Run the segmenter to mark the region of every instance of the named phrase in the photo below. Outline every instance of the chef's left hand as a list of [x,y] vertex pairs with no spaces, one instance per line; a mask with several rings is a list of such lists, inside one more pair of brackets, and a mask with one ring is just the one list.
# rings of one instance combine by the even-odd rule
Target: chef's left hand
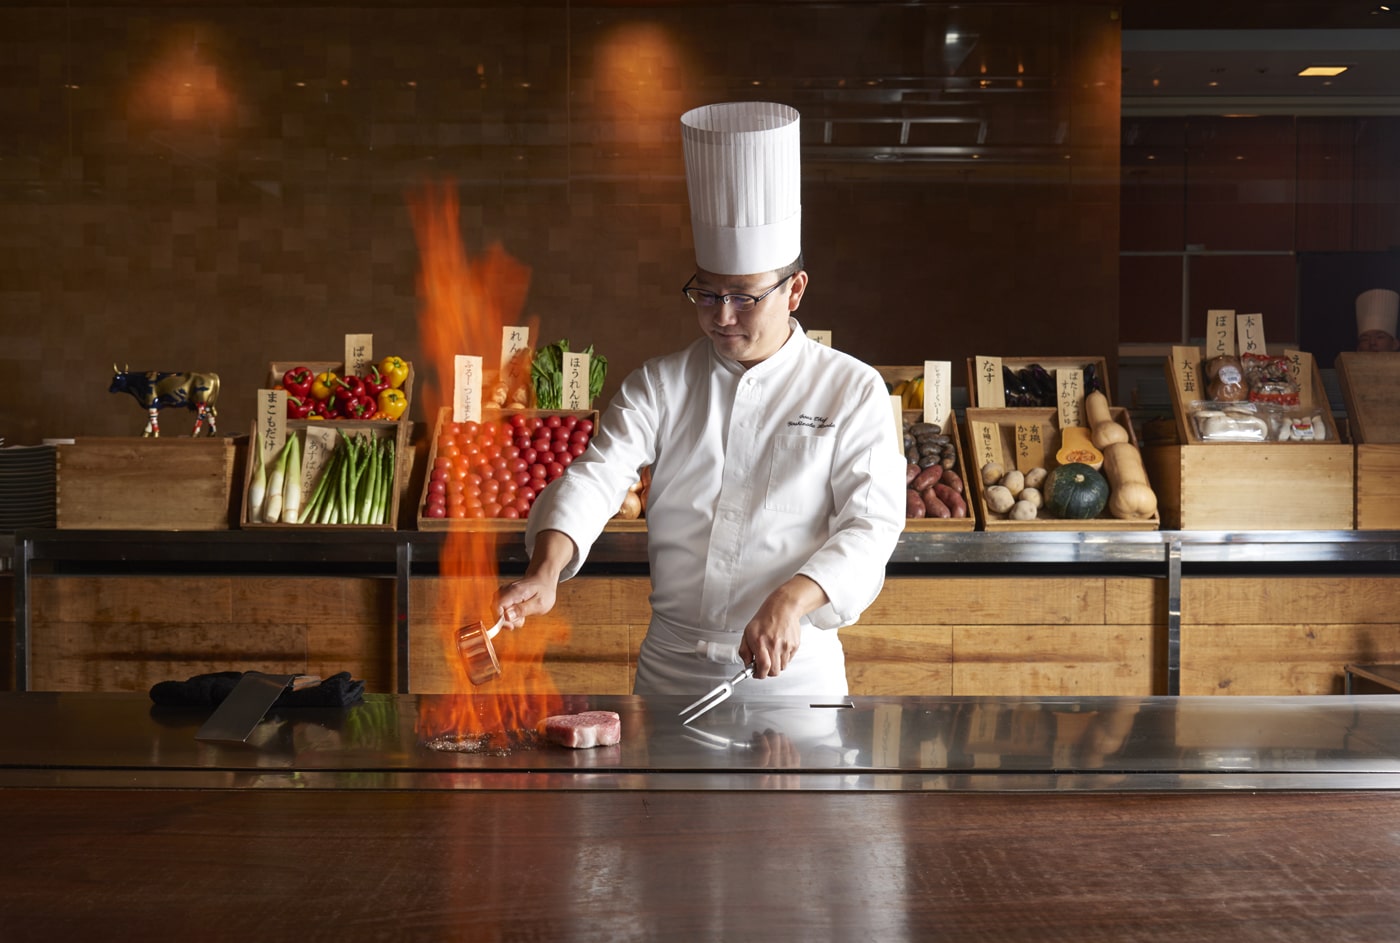
[[797,653],[801,638],[801,618],[828,602],[825,591],[808,577],[798,575],[771,593],[745,628],[743,639],[739,647],[739,656],[746,663],[753,661],[755,680],[779,676]]

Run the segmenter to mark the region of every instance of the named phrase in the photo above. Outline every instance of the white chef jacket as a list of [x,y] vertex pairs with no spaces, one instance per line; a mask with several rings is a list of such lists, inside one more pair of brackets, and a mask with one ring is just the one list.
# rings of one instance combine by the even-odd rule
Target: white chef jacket
[[652,468],[647,507],[652,619],[639,656],[636,693],[699,694],[735,673],[735,665],[714,663],[695,654],[698,640],[738,646],[744,628],[769,594],[795,574],[807,575],[824,589],[830,602],[804,618],[799,652],[778,677],[739,685],[734,697],[791,694],[846,695],[844,655],[835,628],[852,624],[881,591],[886,564],[904,526],[904,457],[896,434],[887,390],[877,371],[852,357],[808,339],[796,319],[788,320],[793,334],[773,356],[749,369],[717,354],[707,337],[679,352],[650,360],[628,377],[603,416],[587,451],[536,499],[528,519],[526,543],[532,553],[536,533],[549,528],[567,533],[578,549],[560,579],[575,576],[594,542],[645,465]]

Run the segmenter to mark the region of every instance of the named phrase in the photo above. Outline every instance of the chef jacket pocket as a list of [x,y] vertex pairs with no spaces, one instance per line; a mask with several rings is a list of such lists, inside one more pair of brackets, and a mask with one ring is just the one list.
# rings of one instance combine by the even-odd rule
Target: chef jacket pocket
[[835,438],[828,436],[798,435],[779,435],[774,443],[770,473],[764,506],[768,510],[790,513],[811,512],[814,506],[823,507],[830,487]]

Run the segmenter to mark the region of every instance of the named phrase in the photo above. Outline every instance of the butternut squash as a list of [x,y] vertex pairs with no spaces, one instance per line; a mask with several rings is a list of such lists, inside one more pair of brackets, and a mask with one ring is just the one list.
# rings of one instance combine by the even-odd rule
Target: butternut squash
[[1107,509],[1113,517],[1125,520],[1143,520],[1152,518],[1157,510],[1157,498],[1148,480],[1139,450],[1132,443],[1114,443],[1104,448],[1104,459],[1103,472],[1109,483],[1110,491]]
[[1097,471],[1102,465],[1104,458],[1100,450],[1093,445],[1087,428],[1070,426],[1061,430],[1061,446],[1056,454],[1056,461],[1061,465],[1076,463],[1086,464]]
[[1113,421],[1106,395],[1096,390],[1087,394],[1084,399],[1084,407],[1091,435],[1091,440],[1094,446],[1102,450],[1115,443],[1125,443],[1130,441],[1129,433],[1123,426]]

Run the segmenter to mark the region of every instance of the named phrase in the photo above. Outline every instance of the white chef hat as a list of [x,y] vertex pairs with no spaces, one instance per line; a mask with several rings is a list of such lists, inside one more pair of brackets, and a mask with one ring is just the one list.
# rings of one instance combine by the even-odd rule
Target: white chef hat
[[777,270],[794,261],[801,254],[800,153],[799,113],[789,106],[767,102],[736,102],[704,106],[688,111],[681,117],[684,152],[697,266],[716,274],[754,274]]
[[1371,289],[1360,294],[1356,300],[1357,335],[1373,330],[1380,330],[1395,337],[1397,328],[1397,314],[1400,310],[1400,293],[1387,289]]

